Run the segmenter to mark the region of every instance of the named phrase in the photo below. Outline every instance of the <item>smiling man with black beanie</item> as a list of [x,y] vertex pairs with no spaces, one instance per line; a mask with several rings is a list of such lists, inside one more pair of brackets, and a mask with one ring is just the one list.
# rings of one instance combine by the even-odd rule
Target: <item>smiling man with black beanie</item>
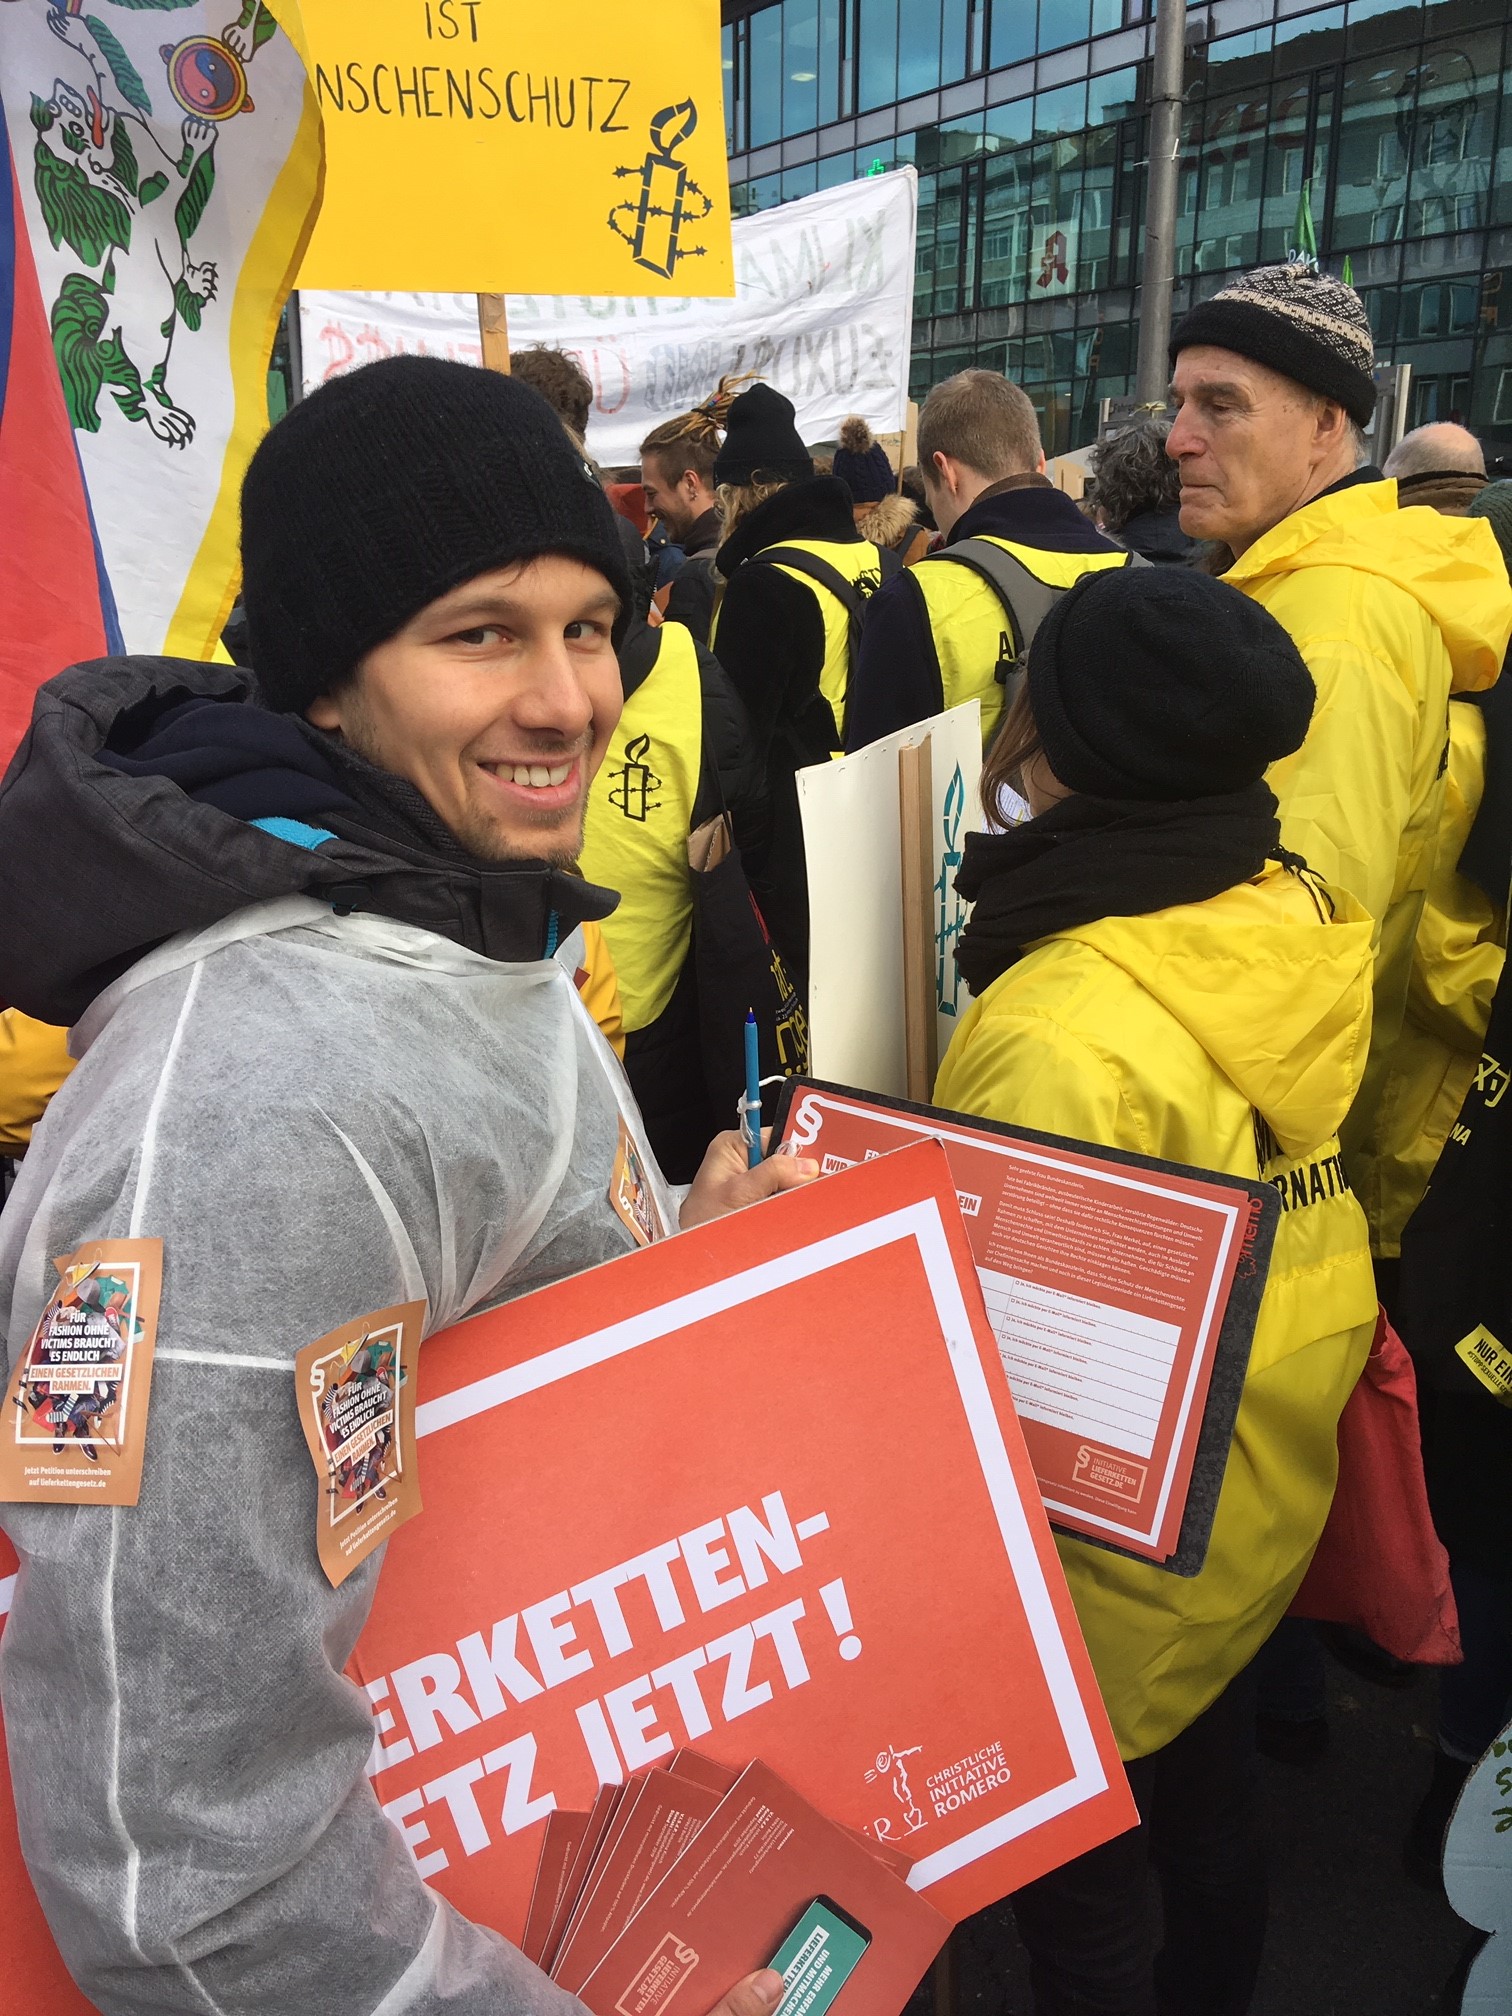
[[[0,1226],[1,1377],[8,1378],[56,1284],[52,1260],[90,1241],[161,1240],[162,1298],[139,1502],[0,1505],[0,1523],[21,1558],[0,1680],[22,1849],[51,1933],[78,1986],[104,2016],[406,2011],[411,2016],[571,2016],[581,2008],[494,1932],[463,1918],[428,1888],[367,1780],[374,1714],[344,1670],[374,1598],[381,1546],[333,1588],[315,1548],[325,1483],[307,1456],[296,1407],[295,1352],[394,1304],[424,1303],[426,1333],[640,1244],[609,1193],[632,1143],[645,1170],[641,1215],[671,1232],[814,1174],[782,1158],[747,1173],[737,1136],[720,1136],[681,1209],[646,1148],[634,1100],[573,985],[584,924],[616,901],[574,873],[586,789],[620,711],[614,636],[629,595],[608,505],[544,403],[506,378],[459,364],[408,357],[328,384],[276,426],[254,458],[242,497],[246,606],[263,694],[240,668],[129,657],[74,666],[40,690],[30,732],[0,789],[0,997],[72,1032],[79,1063],[40,1124]],[[732,1989],[719,2016],[763,2016],[781,1985],[767,1974]]]

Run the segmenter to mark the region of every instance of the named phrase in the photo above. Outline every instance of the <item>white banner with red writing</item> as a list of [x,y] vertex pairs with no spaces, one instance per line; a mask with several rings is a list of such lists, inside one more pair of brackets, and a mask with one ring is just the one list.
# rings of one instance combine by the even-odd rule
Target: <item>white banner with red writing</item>
[[[587,439],[590,452],[606,467],[634,464],[641,441],[658,423],[707,399],[723,374],[755,373],[794,401],[800,433],[812,444],[834,439],[845,416],[858,413],[879,433],[901,431],[907,406],[917,211],[917,176],[906,169],[845,184],[736,221],[733,228],[737,289],[734,299],[511,295],[507,307],[510,343],[516,352],[538,344],[564,349],[579,361],[595,388]],[[300,291],[304,390],[369,361],[399,353],[432,354],[481,364],[476,296],[459,294],[358,294]]]

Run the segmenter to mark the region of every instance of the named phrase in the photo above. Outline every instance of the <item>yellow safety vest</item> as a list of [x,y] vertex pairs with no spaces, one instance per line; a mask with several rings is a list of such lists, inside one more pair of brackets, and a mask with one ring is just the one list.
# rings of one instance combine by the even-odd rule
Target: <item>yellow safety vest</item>
[[[849,641],[850,613],[835,595],[815,580],[779,562],[772,563],[811,592],[817,600],[824,627],[824,658],[819,681],[820,694],[831,706],[836,728],[836,753],[843,749],[846,702],[850,670]],[[877,547],[869,540],[841,542],[787,537],[772,544],[812,554],[869,594],[881,583],[881,561]],[[718,608],[711,633],[711,647],[717,654]]]
[[656,662],[626,703],[589,794],[580,866],[588,880],[620,892],[620,905],[600,926],[618,975],[624,1029],[628,1035],[651,1024],[666,1010],[690,949],[692,898],[687,845],[698,787],[702,755],[702,696],[696,644],[686,625],[662,623]]
[[[967,565],[929,555],[908,571],[924,599],[941,673],[944,709],[948,710],[976,698],[980,700],[983,747],[988,749],[996,733],[1004,709],[1006,688],[995,675],[999,661],[1015,657],[1018,645],[1008,634],[1002,602],[990,584]],[[1084,574],[1128,565],[1131,557],[1127,552],[1061,553],[1021,544],[991,535],[980,535],[1005,551],[1038,580],[1053,588],[1068,588]]]

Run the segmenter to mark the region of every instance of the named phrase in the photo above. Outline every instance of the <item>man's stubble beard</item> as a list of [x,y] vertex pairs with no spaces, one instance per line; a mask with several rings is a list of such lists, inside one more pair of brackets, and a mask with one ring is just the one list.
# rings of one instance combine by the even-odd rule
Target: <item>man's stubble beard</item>
[[[540,862],[557,869],[574,869],[581,851],[586,810],[586,788],[572,828],[570,841],[560,840],[555,846],[525,847],[513,841],[465,799],[460,819],[454,821],[432,803],[418,784],[392,768],[379,748],[363,704],[348,704],[339,738],[348,748],[378,770],[412,784],[462,848],[476,859],[498,864]],[[541,816],[542,829],[560,827],[561,814]],[[529,826],[532,815],[522,811],[522,823]],[[584,750],[578,759],[586,767],[589,752]]]
[[[521,846],[502,833],[482,814],[473,815],[470,805],[458,825],[449,820],[443,821],[459,844],[476,858],[494,863],[541,862],[558,869],[572,869],[576,864],[583,842],[583,814],[577,815],[570,843],[559,839],[557,843],[534,848]],[[549,821],[542,819],[542,828],[560,828],[560,815]]]

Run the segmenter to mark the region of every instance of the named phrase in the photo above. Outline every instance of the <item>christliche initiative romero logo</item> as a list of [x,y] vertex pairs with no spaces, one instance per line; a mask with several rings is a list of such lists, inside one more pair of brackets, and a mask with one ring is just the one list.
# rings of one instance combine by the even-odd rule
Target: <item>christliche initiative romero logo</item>
[[878,1751],[874,1768],[866,1770],[865,1783],[891,1795],[890,1808],[869,1823],[869,1830],[878,1841],[896,1844],[927,1826],[931,1821],[949,1817],[1010,1783],[1013,1775],[1002,1742],[989,1740],[973,1753],[932,1771],[922,1764],[923,1746],[900,1749],[893,1745]]

